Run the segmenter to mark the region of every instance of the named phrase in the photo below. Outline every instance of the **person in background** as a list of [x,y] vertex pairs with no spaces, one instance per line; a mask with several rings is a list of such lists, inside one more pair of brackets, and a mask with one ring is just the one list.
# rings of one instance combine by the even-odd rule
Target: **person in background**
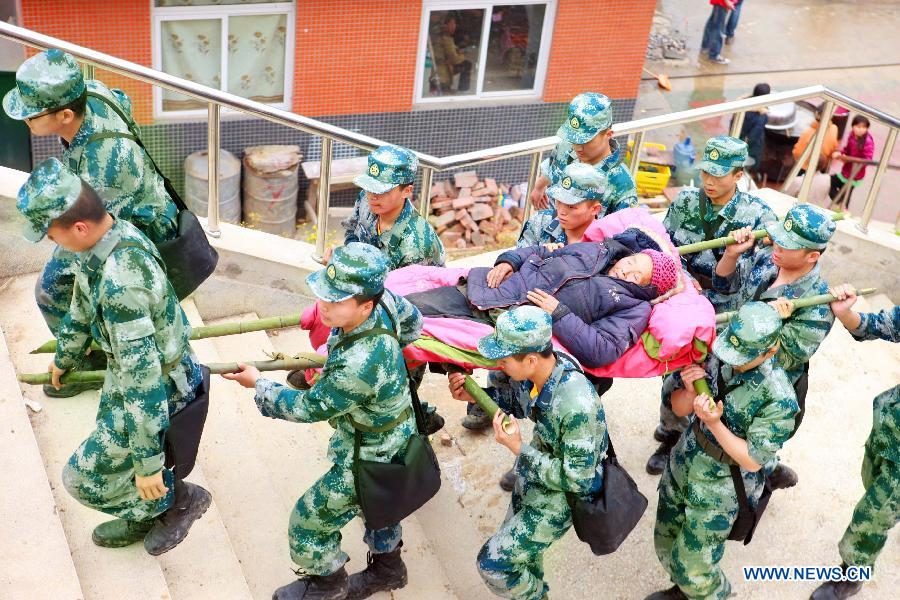
[[850,182],[850,187],[845,196],[836,204],[839,210],[846,208],[849,212],[849,203],[853,188],[858,187],[865,176],[867,165],[858,163],[852,159],[871,160],[874,155],[874,141],[872,136],[869,132],[870,122],[868,118],[863,115],[856,115],[851,122],[851,132],[842,151],[836,151],[831,155],[833,159],[841,159],[844,163],[841,171],[832,175],[829,197],[834,202],[844,185]]
[[[825,171],[829,160],[838,148],[839,144],[838,127],[829,121],[818,161],[817,170],[821,172]],[[822,116],[822,108],[818,107],[815,113],[815,120],[807,130],[803,132],[792,150],[792,154],[795,161],[799,161],[807,146],[811,143],[820,123]],[[803,165],[798,175],[803,175],[809,167],[810,162],[808,159]]]
[[457,19],[451,15],[443,24],[438,25],[438,32],[432,34],[434,58],[434,62],[437,68],[442,92],[452,93],[454,75],[459,74],[459,79],[456,92],[469,92],[471,81],[472,63],[458,47],[454,38],[457,28]]
[[[755,110],[749,110],[744,115],[744,120],[740,131],[739,138],[748,144],[748,155],[753,161],[750,170],[755,176],[759,171],[765,147],[765,127],[768,121],[768,107],[762,107]],[[772,91],[768,83],[759,83],[754,87],[751,97],[768,95]]]
[[725,44],[730,45],[733,43],[741,12],[744,0],[737,0],[733,10],[728,15],[725,27]]
[[737,0],[710,0],[712,11],[705,25],[700,53],[708,52],[709,61],[722,65],[730,64],[730,59],[720,56],[726,29],[726,23],[730,14],[735,8]]

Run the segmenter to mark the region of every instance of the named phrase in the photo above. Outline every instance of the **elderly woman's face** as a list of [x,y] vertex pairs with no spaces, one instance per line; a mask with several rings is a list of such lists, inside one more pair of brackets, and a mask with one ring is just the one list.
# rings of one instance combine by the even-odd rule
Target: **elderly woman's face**
[[637,253],[617,261],[609,271],[608,274],[613,277],[626,281],[640,285],[649,285],[652,278],[653,263],[651,258],[646,254]]

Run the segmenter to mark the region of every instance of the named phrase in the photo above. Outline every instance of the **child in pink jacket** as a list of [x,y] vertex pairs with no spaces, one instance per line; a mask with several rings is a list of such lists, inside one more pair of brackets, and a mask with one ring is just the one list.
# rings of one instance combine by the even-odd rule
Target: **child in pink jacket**
[[842,204],[849,211],[850,197],[854,188],[860,184],[866,174],[866,165],[857,163],[851,159],[872,160],[874,153],[874,141],[872,135],[868,132],[870,125],[868,118],[862,115],[858,115],[853,118],[851,132],[842,151],[833,153],[832,158],[839,159],[844,162],[841,172],[832,175],[829,196],[833,202],[845,184],[851,180],[851,186],[841,202],[837,202],[836,208],[841,209]]

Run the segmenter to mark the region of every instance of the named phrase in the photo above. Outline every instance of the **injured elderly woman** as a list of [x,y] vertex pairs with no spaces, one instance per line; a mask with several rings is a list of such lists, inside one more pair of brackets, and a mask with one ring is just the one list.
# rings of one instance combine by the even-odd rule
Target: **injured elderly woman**
[[526,247],[508,251],[499,256],[493,268],[473,268],[454,285],[406,295],[407,300],[417,306],[424,316],[469,319],[493,325],[500,313],[514,306],[532,303],[552,314],[553,334],[585,368],[594,368],[609,364],[621,357],[640,337],[647,326],[651,311],[651,300],[665,294],[677,285],[679,268],[674,260],[662,252],[654,240],[639,229],[629,229],[604,241],[576,243],[553,250],[543,246]]

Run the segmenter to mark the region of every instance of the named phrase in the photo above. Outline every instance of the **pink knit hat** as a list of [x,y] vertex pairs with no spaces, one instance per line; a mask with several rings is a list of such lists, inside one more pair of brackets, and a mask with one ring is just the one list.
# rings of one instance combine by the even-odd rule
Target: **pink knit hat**
[[677,285],[679,268],[675,260],[665,253],[650,249],[647,249],[640,252],[647,255],[652,259],[653,267],[651,282],[658,290],[660,295],[665,294]]

